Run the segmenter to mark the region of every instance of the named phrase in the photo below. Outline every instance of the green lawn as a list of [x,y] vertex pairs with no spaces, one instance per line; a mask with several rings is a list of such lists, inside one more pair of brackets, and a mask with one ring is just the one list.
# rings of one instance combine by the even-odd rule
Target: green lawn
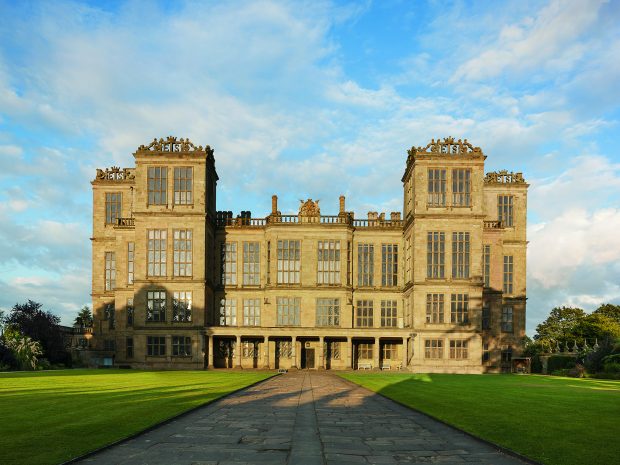
[[342,377],[458,427],[475,435],[518,452],[535,460],[550,465],[609,465],[620,461],[620,381],[564,378],[532,375],[485,375],[354,373],[343,373]]
[[211,401],[238,389],[272,376],[269,372],[148,371],[123,370],[64,370],[58,371],[23,373],[0,373],[0,464],[9,465],[56,464],[125,437],[175,415]]

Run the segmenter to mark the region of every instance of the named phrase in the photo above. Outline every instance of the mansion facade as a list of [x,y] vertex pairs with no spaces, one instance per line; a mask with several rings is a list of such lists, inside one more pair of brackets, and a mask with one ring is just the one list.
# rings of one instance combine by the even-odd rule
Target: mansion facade
[[216,211],[217,176],[213,149],[170,137],[140,146],[134,154],[135,167],[98,169],[93,184],[92,291],[94,322],[92,344],[100,357],[117,366],[165,369],[237,368],[304,369],[399,369],[420,372],[478,373],[510,371],[514,357],[519,357],[525,332],[526,294],[526,215],[528,186],[520,172],[484,172],[485,154],[468,142],[447,138],[409,149],[403,177],[403,212],[369,213],[363,219],[346,210],[345,198],[341,195],[337,214],[323,215],[318,201],[302,200],[298,213],[281,214],[274,194],[270,215],[256,219],[247,210],[234,217],[232,212]]

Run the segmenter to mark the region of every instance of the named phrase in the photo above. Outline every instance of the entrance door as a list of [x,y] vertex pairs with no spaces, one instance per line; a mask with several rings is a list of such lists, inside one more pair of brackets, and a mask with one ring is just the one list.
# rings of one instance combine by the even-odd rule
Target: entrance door
[[306,348],[305,351],[305,356],[304,360],[306,365],[302,368],[310,369],[314,369],[315,367],[315,349],[313,348]]

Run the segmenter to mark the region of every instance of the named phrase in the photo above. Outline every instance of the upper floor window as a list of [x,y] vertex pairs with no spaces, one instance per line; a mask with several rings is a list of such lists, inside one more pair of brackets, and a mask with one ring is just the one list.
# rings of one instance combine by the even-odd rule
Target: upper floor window
[[127,245],[127,284],[132,285],[134,281],[134,274],[135,246],[135,242],[128,242]]
[[428,232],[427,237],[427,278],[445,278],[445,232]]
[[384,343],[381,347],[382,356],[382,360],[396,360],[397,358],[397,345],[393,343]]
[[174,167],[174,204],[192,204],[192,180],[193,172],[192,167]]
[[373,286],[374,264],[374,244],[358,244],[358,286]]
[[513,269],[514,265],[513,260],[513,256],[504,256],[503,275],[503,292],[507,294],[513,294]]
[[166,308],[166,291],[147,291],[147,310],[146,321],[151,322],[165,322],[166,320],[165,314]]
[[513,308],[509,306],[505,306],[502,308],[501,327],[502,332],[513,332],[514,321],[513,318]]
[[444,294],[427,294],[426,311],[426,323],[444,323]]
[[316,301],[316,326],[340,326],[340,314],[339,299],[325,298],[318,298]]
[[468,323],[468,308],[469,298],[468,294],[451,294],[451,323]]
[[498,195],[498,219],[504,227],[513,227],[513,195]]
[[425,359],[439,359],[443,358],[443,339],[425,339]]
[[127,325],[128,327],[132,327],[134,323],[134,299],[132,298],[127,298],[126,311],[127,321]]
[[220,302],[219,325],[222,326],[237,326],[236,303],[236,299],[221,299]]
[[236,242],[226,242],[221,244],[221,284],[226,285],[235,285],[237,281],[236,280],[237,269],[236,271],[237,257]]
[[381,327],[397,327],[397,301],[393,300],[381,300]]
[[276,299],[277,303],[277,325],[286,326],[300,326],[300,298],[283,297],[279,297]]
[[115,252],[105,252],[105,291],[114,290],[116,287],[116,267]]
[[244,326],[260,326],[260,299],[243,299],[243,322]]
[[506,363],[511,362],[512,358],[512,353],[513,351],[511,346],[503,346],[501,352],[501,361]]
[[117,224],[117,219],[121,217],[122,205],[122,193],[118,192],[113,193],[105,193],[105,198],[106,224]]
[[489,343],[483,343],[482,361],[483,363],[488,362],[489,362],[491,357],[490,358],[491,352],[489,347]]
[[108,321],[110,330],[115,329],[115,317],[116,313],[115,308],[115,304],[116,303],[113,302],[106,304],[104,310],[104,319]]
[[490,329],[491,325],[491,310],[489,306],[485,305],[482,310],[482,330],[486,330]]
[[129,359],[133,358],[134,350],[133,338],[131,337],[127,337],[126,340],[126,358]]
[[452,359],[468,359],[468,345],[466,340],[457,339],[457,340],[449,340],[450,345],[449,358]]
[[164,228],[163,230],[148,230],[148,241],[147,272],[148,276],[166,276],[166,256],[167,236],[167,232]]
[[483,245],[483,269],[484,287],[490,287],[490,272],[491,250],[491,245]]
[[277,283],[282,284],[300,284],[300,271],[301,253],[300,240],[277,240]]
[[471,169],[452,169],[452,200],[453,206],[467,207],[471,205]]
[[358,300],[356,310],[356,327],[373,327],[373,300]]
[[382,244],[382,286],[396,286],[398,283],[398,244]]
[[428,169],[428,205],[432,207],[442,207],[446,205],[446,169]]
[[470,232],[452,232],[452,277],[459,279],[469,278],[470,270]]
[[318,241],[317,274],[317,284],[340,284],[340,241],[327,240],[323,241]]
[[260,242],[243,242],[243,285],[260,285]]
[[192,292],[188,291],[175,291],[173,294],[173,309],[172,322],[192,322]]
[[175,230],[173,233],[173,266],[174,276],[192,276],[192,230],[182,229],[184,230]]
[[148,167],[147,171],[148,183],[147,189],[148,191],[148,205],[167,205],[167,167]]

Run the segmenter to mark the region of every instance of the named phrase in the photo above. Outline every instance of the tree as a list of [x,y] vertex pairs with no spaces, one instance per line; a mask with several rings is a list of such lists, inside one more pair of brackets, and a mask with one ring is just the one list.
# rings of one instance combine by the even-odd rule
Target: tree
[[40,343],[27,336],[21,334],[18,330],[11,326],[9,326],[4,337],[4,340],[7,347],[12,350],[19,368],[23,370],[32,370],[36,369],[38,362],[38,357],[43,354],[42,348]]
[[60,318],[48,311],[41,310],[42,304],[29,300],[24,304],[16,304],[12,309],[10,314],[7,319],[7,324],[26,336],[40,343],[43,351],[50,363],[59,363],[70,364],[71,359],[70,355],[66,350],[61,330],[59,326]]
[[83,328],[88,328],[92,327],[93,323],[93,319],[92,314],[89,307],[85,305],[78,313],[74,321],[74,325]]
[[574,334],[578,336],[578,339],[584,339],[588,341],[596,340],[600,342],[608,339],[612,341],[620,337],[620,322],[602,313],[593,312],[592,314],[586,316],[577,322],[573,330]]
[[4,311],[0,309],[0,337],[2,337],[4,333],[4,325],[6,320],[6,316]]
[[570,307],[557,307],[552,309],[548,318],[543,322],[538,325],[536,329],[537,333],[534,337],[535,340],[546,343],[558,343],[562,346],[570,341],[572,343],[575,339],[579,339],[578,335],[575,331],[577,324],[585,318],[586,315],[583,309]]
[[607,304],[603,304],[597,309],[592,314],[599,314],[604,315],[614,320],[620,324],[620,305]]

